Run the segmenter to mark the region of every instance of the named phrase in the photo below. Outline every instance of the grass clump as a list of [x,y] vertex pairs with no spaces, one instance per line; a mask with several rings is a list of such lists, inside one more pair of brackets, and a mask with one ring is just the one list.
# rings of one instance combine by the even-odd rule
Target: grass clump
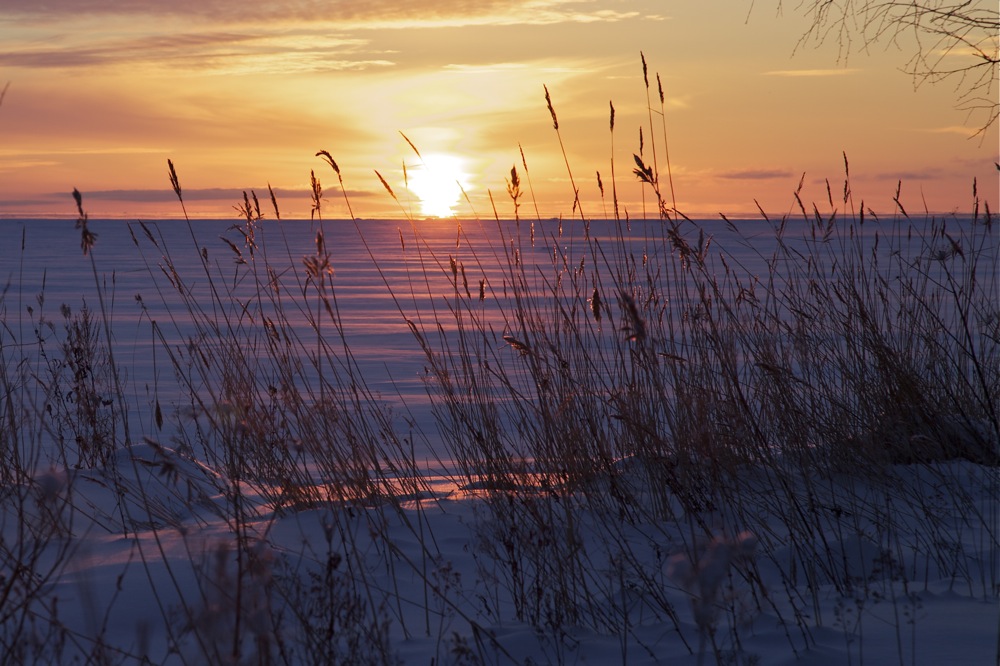
[[[95,261],[102,248],[77,191],[78,227],[99,298],[95,307],[61,307],[62,326],[49,322],[43,292],[26,308],[17,293],[0,295],[0,476],[0,655],[12,663],[263,663],[396,664],[415,651],[439,663],[570,663],[586,636],[614,636],[621,663],[657,659],[661,647],[721,663],[754,663],[752,623],[765,616],[797,657],[816,647],[826,629],[842,631],[847,656],[860,660],[862,620],[891,605],[899,655],[916,654],[917,606],[941,581],[971,597],[996,600],[996,501],[1000,460],[1000,327],[994,218],[975,193],[969,217],[910,217],[895,193],[896,213],[879,217],[853,197],[846,156],[843,196],[808,209],[795,192],[797,214],[751,221],[692,221],[683,215],[670,171],[665,123],[655,128],[652,110],[633,174],[653,199],[657,220],[630,220],[611,159],[612,220],[586,218],[573,174],[573,220],[539,220],[525,155],[505,183],[514,220],[463,219],[440,240],[411,220],[401,221],[396,257],[355,225],[385,297],[397,308],[395,343],[421,362],[429,419],[417,420],[406,401],[371,388],[348,281],[341,279],[332,240],[350,221],[324,221],[323,185],[312,173],[313,220],[282,221],[273,192],[271,220],[252,191],[236,207],[240,219],[213,245],[186,219],[191,248],[170,247],[163,227],[139,222],[128,226],[149,290],[134,297],[154,370],[146,387],[130,386],[112,326],[121,312]],[[59,594],[89,536],[119,534],[122,573],[109,588],[81,593],[90,619],[82,625],[63,619]],[[133,636],[111,635],[138,580],[150,587],[161,631],[137,624]],[[180,177],[171,161],[168,176],[187,219]],[[329,152],[318,151],[344,190],[342,170]],[[546,88],[545,102],[558,134],[556,108]],[[537,644],[524,654],[523,626]]]

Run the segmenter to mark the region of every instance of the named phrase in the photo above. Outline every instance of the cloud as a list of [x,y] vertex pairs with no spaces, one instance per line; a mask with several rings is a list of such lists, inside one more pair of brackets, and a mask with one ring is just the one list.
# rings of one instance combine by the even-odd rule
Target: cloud
[[243,32],[208,32],[177,35],[146,35],[82,45],[68,45],[57,48],[29,48],[16,51],[0,51],[0,66],[36,68],[73,68],[100,66],[122,66],[153,65],[165,69],[198,70],[224,74],[278,72],[282,73],[357,70],[391,66],[393,62],[364,52],[367,40],[332,35],[306,34],[296,31],[278,30],[255,33]]
[[969,138],[976,136],[980,131],[979,129],[962,126],[952,125],[954,126],[948,126],[916,130],[920,132],[942,134],[955,134]]
[[451,63],[444,66],[443,70],[457,74],[466,74],[476,76],[492,74],[508,74],[519,77],[539,73],[569,76],[599,72],[610,66],[605,62],[591,60],[573,59],[567,65],[568,58],[558,59],[547,58],[534,60],[530,62],[515,63],[505,62],[488,62],[479,64],[463,63]]
[[981,156],[958,158],[958,157],[951,159],[949,168],[954,170],[971,171],[975,171],[985,167],[991,171],[995,169],[996,159],[994,156],[986,155]]
[[210,47],[218,47],[251,39],[251,36],[228,33],[213,33],[193,34],[164,37],[145,35],[123,40],[106,40],[84,45],[74,45],[74,40],[70,35],[59,39],[60,45],[52,48],[28,47],[13,51],[0,51],[0,65],[27,67],[79,67],[108,62],[144,60],[197,52]]
[[762,73],[767,76],[792,77],[820,77],[841,76],[853,74],[861,71],[853,68],[835,68],[831,69],[810,69],[788,70],[773,70]]
[[[172,189],[112,189],[110,190],[82,191],[84,202],[88,200],[142,202],[161,202],[176,201],[176,195]],[[228,199],[242,202],[243,190],[230,188],[218,188],[190,189],[184,188],[183,193],[184,199],[188,201],[207,201]]]
[[757,180],[780,179],[790,178],[794,176],[792,172],[784,170],[768,169],[743,169],[723,172],[716,174],[718,178],[738,180]]
[[32,159],[17,159],[15,160],[6,160],[0,161],[0,173],[7,172],[16,172],[24,169],[33,168],[52,167],[61,164],[54,160]]
[[42,206],[51,207],[54,202],[63,202],[67,204],[67,210],[72,211],[73,204],[71,195],[63,194],[57,199],[50,195],[41,195],[36,198],[6,199],[0,200],[5,210],[0,213],[0,219],[35,217],[43,217],[47,219],[59,218],[72,219],[76,217],[75,212],[63,213],[58,213],[48,210],[39,214],[26,214],[23,210],[19,211],[18,208],[26,209]]
[[949,171],[935,166],[930,166],[923,169],[911,170],[904,170],[893,172],[884,172],[878,173],[868,176],[868,179],[878,181],[888,181],[893,182],[902,181],[904,190],[908,181],[932,181],[952,174]]
[[501,63],[492,63],[479,65],[469,64],[447,64],[444,69],[461,73],[476,74],[503,72],[514,72],[526,70],[530,67],[527,63],[514,63],[505,62]]
[[127,155],[150,154],[163,154],[168,153],[169,149],[154,147],[137,146],[117,147],[82,148],[69,148],[56,150],[48,149],[0,149],[0,159],[14,159],[38,157],[52,157],[68,155]]
[[355,71],[392,68],[398,64],[387,50],[371,47],[372,39],[392,39],[376,30],[406,30],[410,34],[422,28],[545,26],[563,23],[619,22],[639,18],[640,12],[611,10],[591,0],[353,0],[276,0],[247,7],[243,0],[175,0],[165,3],[124,3],[117,0],[49,0],[39,3],[22,3],[7,11],[0,25],[0,68],[15,68],[76,70],[90,68],[192,72],[211,74],[283,74]]
[[587,0],[345,0],[337,2],[326,0],[277,0],[249,5],[243,0],[176,0],[152,3],[125,3],[118,0],[49,0],[5,9],[7,17],[48,23],[62,19],[77,20],[82,16],[181,17],[187,21],[218,20],[248,24],[275,21],[335,22],[342,29],[348,27],[407,28],[433,26],[545,24],[568,22],[620,21],[639,16],[638,12],[596,8]]
[[[173,190],[169,189],[117,189],[86,191],[81,192],[85,205],[88,200],[142,203],[153,203],[176,202],[177,198]],[[269,196],[267,185],[262,187],[234,188],[183,188],[184,201],[232,201],[234,205],[242,203],[244,193],[256,192],[259,200],[263,203]],[[284,197],[291,198],[308,199],[311,195],[311,190],[304,188],[272,188],[280,206]],[[371,196],[370,192],[355,190],[348,190],[347,195],[352,198],[360,198]],[[69,193],[48,193],[47,196],[53,199],[68,197]],[[342,196],[338,190],[337,197]]]

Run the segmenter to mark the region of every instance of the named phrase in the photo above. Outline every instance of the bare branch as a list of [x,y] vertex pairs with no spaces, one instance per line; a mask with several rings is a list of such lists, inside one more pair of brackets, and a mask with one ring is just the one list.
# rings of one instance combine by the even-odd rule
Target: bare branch
[[997,122],[1000,103],[997,96],[998,68],[1000,61],[1000,13],[995,2],[982,0],[924,0],[917,2],[878,0],[804,0],[799,9],[813,21],[796,48],[810,44],[819,45],[832,41],[838,45],[838,62],[846,62],[851,52],[864,51],[877,44],[896,47],[912,53],[902,69],[913,77],[915,86],[928,82],[934,84],[946,81],[954,83],[957,108],[977,118],[980,135]]

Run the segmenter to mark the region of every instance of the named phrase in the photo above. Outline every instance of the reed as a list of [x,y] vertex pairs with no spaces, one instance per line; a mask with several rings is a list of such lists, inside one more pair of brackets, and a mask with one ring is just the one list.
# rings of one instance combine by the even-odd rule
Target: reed
[[[994,217],[974,189],[970,218],[910,217],[896,191],[897,214],[880,218],[854,199],[845,155],[843,195],[808,207],[795,192],[797,215],[757,221],[752,235],[727,218],[722,241],[677,209],[664,119],[657,140],[644,55],[650,156],[640,144],[633,174],[653,197],[659,219],[641,226],[620,215],[614,156],[615,106],[611,103],[611,236],[594,235],[582,208],[548,87],[544,96],[566,167],[583,237],[541,222],[524,152],[505,185],[513,220],[464,219],[452,248],[434,250],[382,174],[374,173],[406,217],[399,235],[407,276],[385,274],[375,250],[364,244],[426,367],[424,381],[443,447],[435,463],[473,507],[452,525],[455,503],[436,491],[413,447],[420,430],[366,384],[340,299],[321,180],[311,172],[314,244],[306,256],[291,256],[274,191],[269,191],[275,220],[267,219],[253,191],[234,206],[239,218],[215,247],[198,245],[173,161],[167,174],[191,231],[191,247],[170,248],[154,226],[136,222],[129,229],[154,293],[172,295],[182,308],[164,315],[147,295],[135,299],[159,364],[177,381],[179,399],[153,386],[141,401],[120,372],[111,333],[115,298],[95,273],[100,303],[62,309],[58,327],[41,294],[0,293],[0,571],[0,654],[6,663],[265,663],[396,664],[403,646],[433,642],[434,663],[527,663],[496,627],[530,626],[551,663],[569,662],[580,630],[619,637],[622,662],[655,655],[663,635],[700,660],[753,664],[746,626],[762,613],[782,627],[791,653],[801,657],[816,644],[816,628],[837,627],[851,652],[867,608],[891,599],[899,642],[915,641],[916,621],[904,622],[931,579],[945,577],[969,595],[993,600],[998,583],[996,503],[982,502],[984,487],[996,495],[1000,462],[1000,332]],[[133,539],[135,566],[149,580],[164,627],[158,643],[140,626],[131,645],[112,644],[106,628],[122,602],[117,593],[91,597],[105,619],[83,631],[64,622],[51,586],[68,575],[87,535],[98,529]],[[464,531],[471,567],[463,578],[454,567],[453,532],[435,531],[441,523]],[[75,192],[82,251],[92,260],[102,247]],[[340,165],[322,149],[315,155],[335,171],[349,216],[355,220]],[[198,253],[200,274],[181,275],[175,253]],[[824,589],[845,600],[832,618],[822,614]],[[739,263],[747,251],[757,252],[767,272],[752,272]],[[537,219],[522,228],[521,214],[530,203]],[[660,190],[660,156],[670,191]],[[657,73],[661,117],[666,99]]]

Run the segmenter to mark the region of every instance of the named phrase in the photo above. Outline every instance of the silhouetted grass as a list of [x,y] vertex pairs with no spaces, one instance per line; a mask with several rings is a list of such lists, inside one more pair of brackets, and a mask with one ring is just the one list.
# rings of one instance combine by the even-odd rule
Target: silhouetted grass
[[[135,663],[158,658],[185,663],[397,663],[392,635],[434,637],[438,656],[469,664],[514,657],[489,627],[524,622],[548,639],[553,662],[565,660],[570,629],[582,627],[621,637],[623,663],[635,644],[653,654],[637,626],[658,622],[692,653],[750,661],[740,642],[747,618],[762,612],[778,618],[796,655],[813,645],[822,587],[829,585],[858,608],[888,598],[901,605],[934,575],[990,599],[997,589],[996,506],[982,507],[973,488],[996,488],[1000,451],[1000,330],[994,217],[975,195],[968,219],[908,216],[896,192],[897,213],[881,218],[853,199],[846,156],[843,196],[808,208],[795,193],[799,215],[758,221],[751,236],[731,221],[723,244],[679,211],[667,155],[667,189],[661,188],[657,146],[668,146],[664,121],[658,139],[649,107],[650,165],[636,153],[634,174],[653,195],[660,220],[639,227],[620,217],[612,147],[611,186],[614,215],[604,235],[593,233],[567,162],[577,221],[521,226],[520,206],[538,203],[514,166],[506,183],[514,220],[465,220],[447,257],[436,255],[413,220],[400,252],[416,255],[407,281],[384,281],[426,364],[425,380],[453,485],[475,499],[470,545],[478,580],[464,580],[450,567],[429,516],[445,511],[414,453],[413,432],[364,381],[332,279],[336,258],[326,243],[320,177],[311,173],[316,238],[310,255],[290,258],[273,191],[274,221],[266,220],[254,192],[236,206],[241,218],[218,247],[234,260],[225,272],[199,244],[171,249],[152,225],[129,225],[155,290],[171,291],[182,309],[154,321],[138,296],[160,355],[181,388],[180,397],[137,405],[115,358],[108,305],[62,309],[61,327],[49,320],[41,293],[28,308],[9,290],[0,295],[0,473],[3,477],[0,554],[0,655],[6,663],[59,663],[72,657],[96,663]],[[146,627],[127,647],[108,642],[106,621],[87,635],[64,624],[49,586],[66,575],[87,533],[103,529],[136,539],[138,561],[153,582],[169,646],[153,657]],[[83,251],[93,260],[102,243],[89,229],[82,194],[75,193]],[[273,534],[290,518],[307,523],[301,543],[279,546]],[[175,252],[198,252],[202,274],[182,277],[173,259]],[[190,523],[225,525],[214,542],[193,537]],[[147,431],[127,419],[129,409],[150,409]],[[171,161],[169,180],[187,218],[181,180]],[[757,252],[763,272],[740,265],[747,252]],[[340,167],[328,151],[320,156],[344,184]],[[557,110],[547,88],[544,98],[558,134]],[[189,554],[186,565],[166,555],[179,547]],[[963,539],[970,523],[983,543]],[[157,441],[166,422],[173,439]]]

